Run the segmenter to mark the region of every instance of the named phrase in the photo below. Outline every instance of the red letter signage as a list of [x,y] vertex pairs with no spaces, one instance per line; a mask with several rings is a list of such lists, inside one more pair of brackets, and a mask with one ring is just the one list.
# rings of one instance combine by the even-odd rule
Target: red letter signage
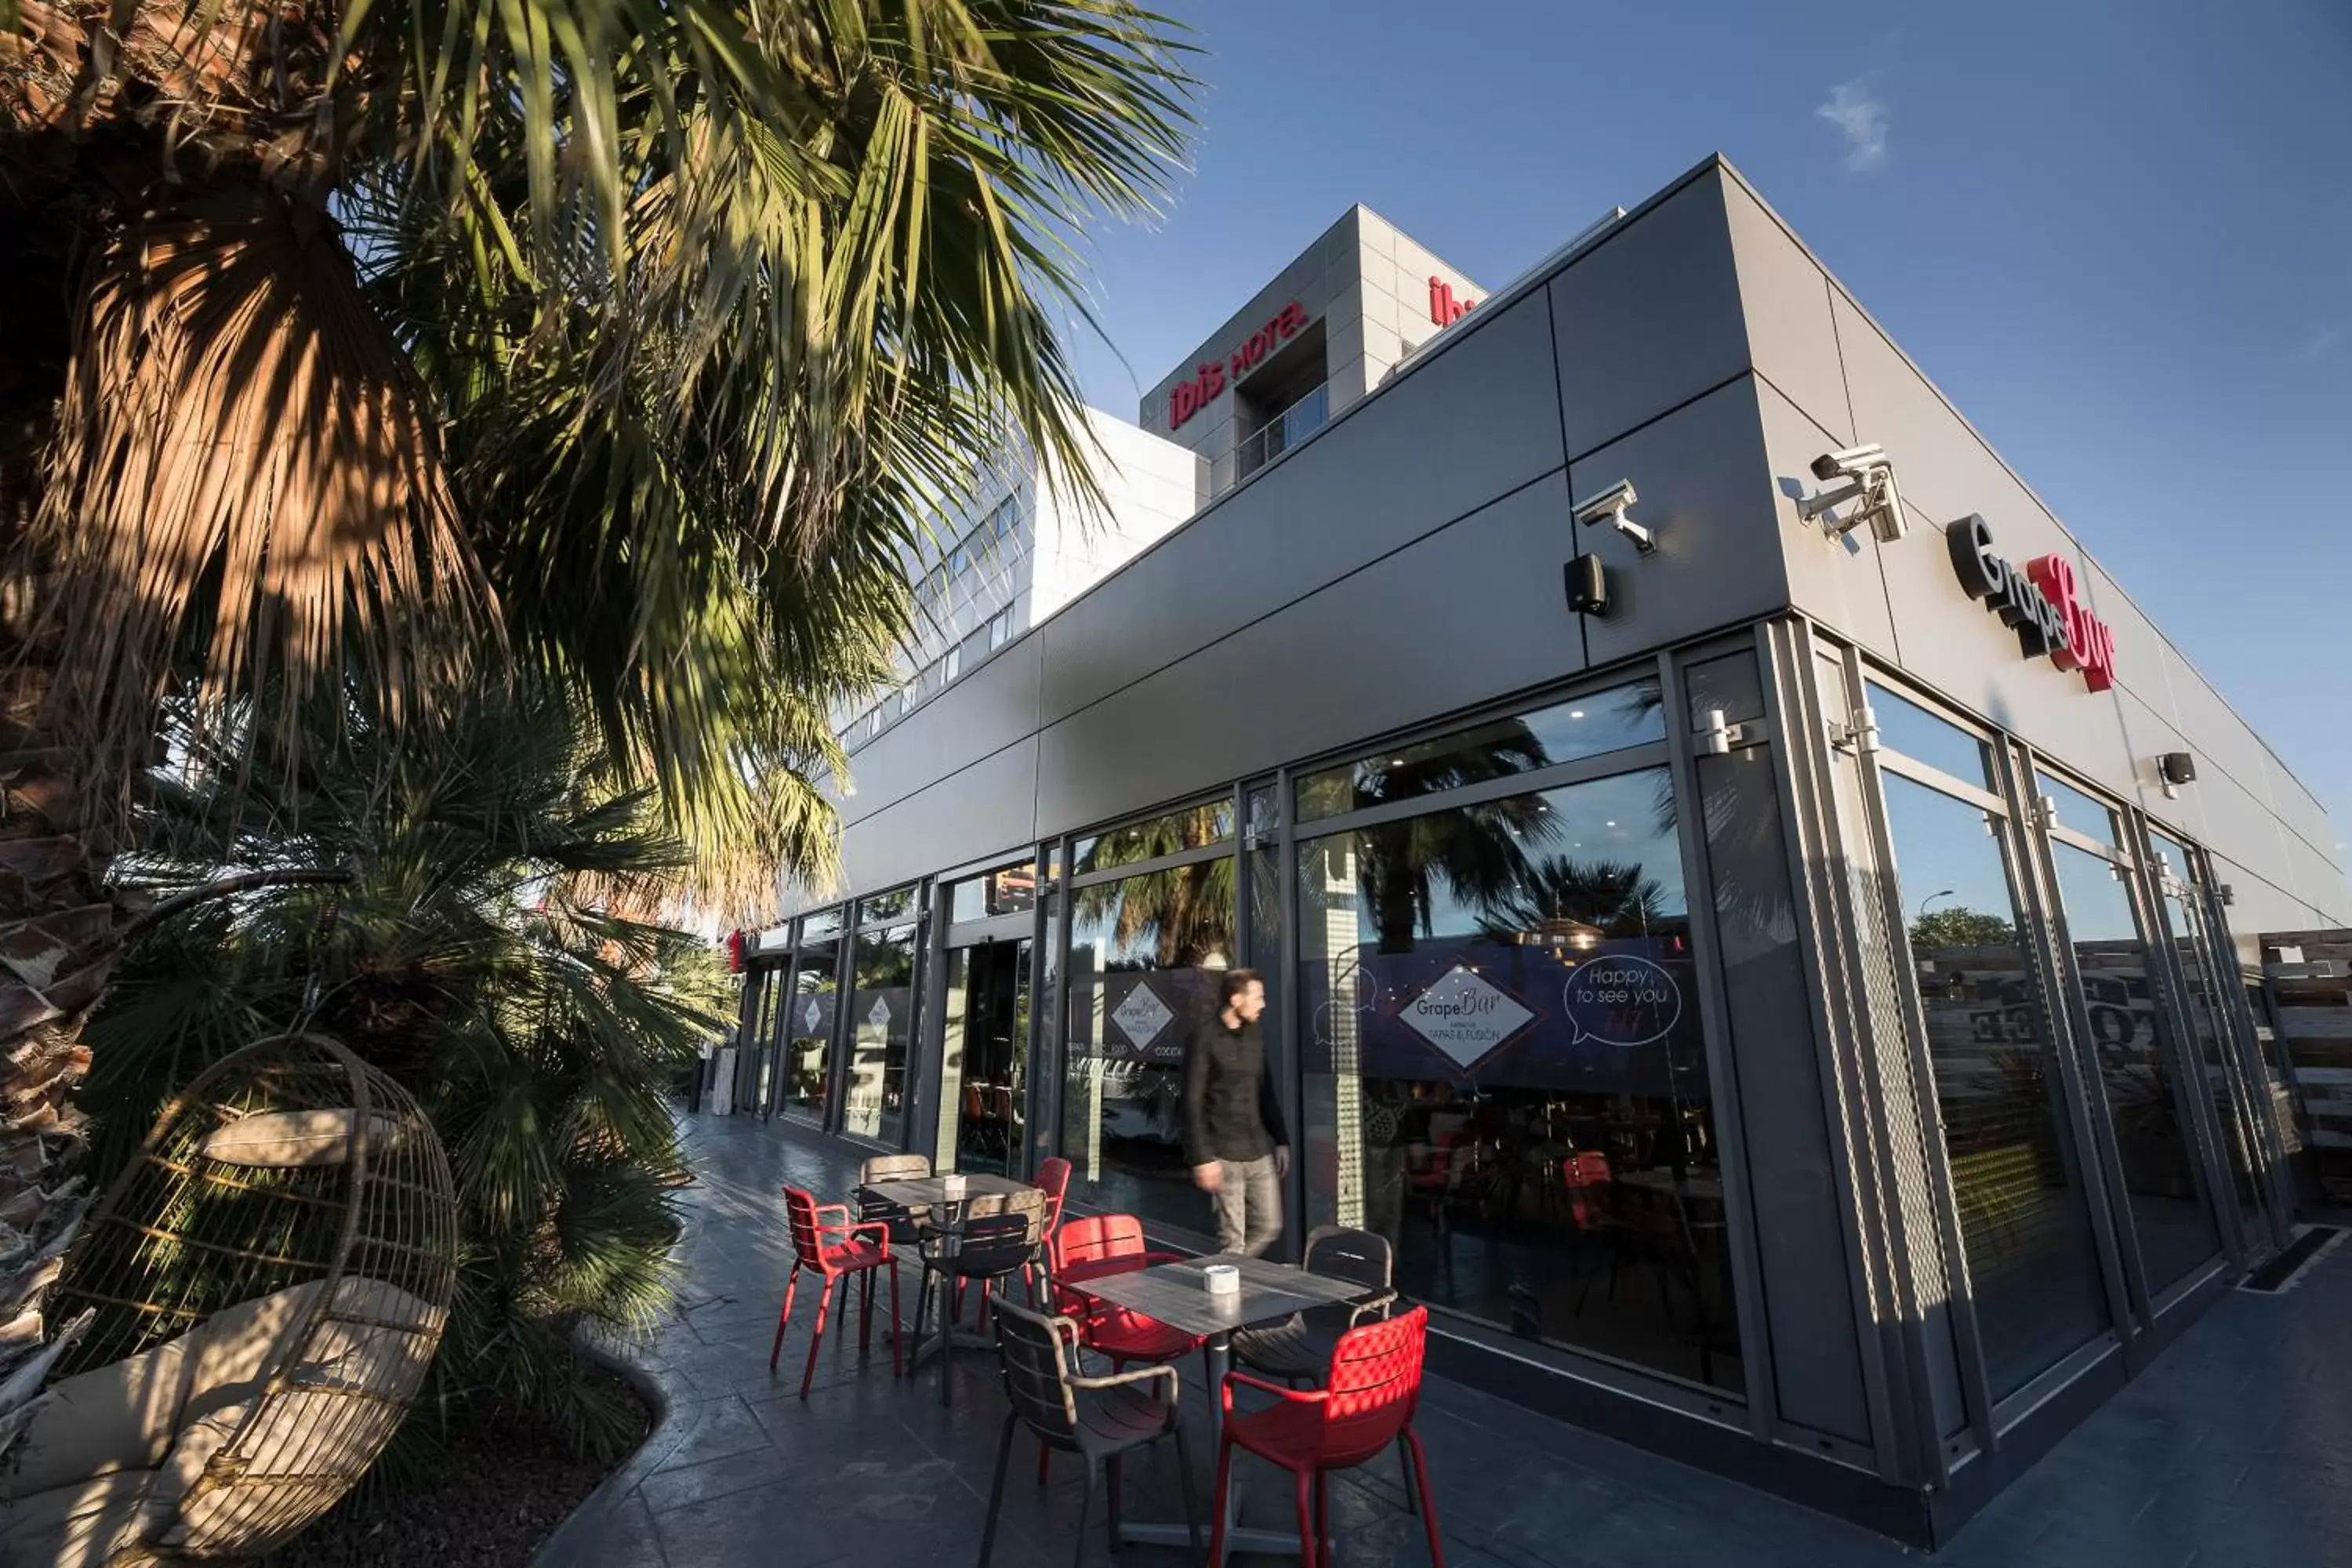
[[2047,656],[2062,669],[2080,672],[2088,689],[2105,692],[2115,684],[2114,643],[2111,629],[2081,603],[2072,562],[2056,554],[2035,558],[2021,568],[1996,553],[1990,528],[1979,516],[1972,514],[1948,525],[1946,531],[1950,557],[1964,590],[2017,631],[2021,653],[2028,658]]
[[1197,367],[1195,377],[1172,388],[1170,402],[1170,429],[1180,429],[1192,416],[1206,408],[1227,386],[1228,370],[1234,382],[1265,361],[1280,343],[1294,337],[1309,321],[1300,303],[1294,301],[1253,332],[1223,360],[1207,362]]
[[1441,327],[1448,326],[1474,309],[1479,300],[1457,299],[1449,283],[1433,275],[1429,279],[1429,315],[1433,323]]

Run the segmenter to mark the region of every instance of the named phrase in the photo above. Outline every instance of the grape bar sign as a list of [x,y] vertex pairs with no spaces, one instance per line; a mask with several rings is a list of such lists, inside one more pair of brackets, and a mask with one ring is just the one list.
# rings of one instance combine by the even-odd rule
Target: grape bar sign
[[2037,557],[2021,567],[1997,553],[1989,526],[1979,515],[1971,514],[1946,527],[1950,559],[1964,590],[2016,631],[2025,658],[2049,657],[2061,670],[2080,671],[2086,687],[2094,692],[2109,690],[2115,682],[2114,643],[2111,629],[2080,603],[2073,563],[2061,554]]
[[1172,388],[1170,402],[1170,429],[1181,428],[1193,415],[1207,407],[1226,387],[1229,378],[1234,382],[1265,360],[1280,343],[1292,338],[1308,323],[1301,304],[1295,300],[1254,332],[1223,361],[1211,361],[1197,366],[1195,377]]
[[1399,1014],[1400,1021],[1465,1069],[1472,1068],[1536,1018],[1536,1015],[1517,1000],[1468,969],[1456,966],[1412,999]]

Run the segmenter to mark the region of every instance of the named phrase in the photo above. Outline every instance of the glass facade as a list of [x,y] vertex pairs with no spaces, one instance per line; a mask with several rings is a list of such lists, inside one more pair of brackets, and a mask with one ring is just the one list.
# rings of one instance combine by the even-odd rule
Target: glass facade
[[1297,784],[1297,820],[1306,823],[1419,796],[1431,795],[1661,740],[1664,730],[1655,680],[1637,682],[1415,743],[1396,746],[1303,774]]
[[2059,840],[2050,846],[2070,946],[2148,1290],[2158,1293],[2219,1251],[2220,1240],[2184,1115],[2161,1000],[2150,983],[2148,952],[2127,883],[2129,867]]
[[[1071,893],[1061,1153],[1071,1160],[1087,1205],[1198,1232],[1208,1229],[1207,1200],[1192,1187],[1182,1146],[1179,1087],[1192,1031],[1215,1009],[1219,971],[1235,964],[1235,859],[1229,854],[1139,875],[1077,887]],[[1223,816],[1230,835],[1231,806]]]
[[[1713,1411],[1766,1396],[1784,1428],[1869,1442],[1862,1352],[1841,1363],[1819,1348],[1883,1330],[1853,1247],[1884,1244],[1848,1184],[1858,1162],[1925,1159],[1917,1247],[1930,1295],[1915,1330],[1943,1348],[1931,1398],[1948,1439],[2092,1345],[2137,1334],[2227,1246],[2263,1229],[2263,1168],[2237,1033],[2191,847],[2039,765],[2028,751],[1825,645],[1776,673],[1762,640],[1727,642],[1591,689],[1237,781],[1229,792],[1024,850],[986,872],[894,889],[801,920],[789,979],[745,1003],[764,1095],[787,1113],[968,1170],[1025,1173],[1047,1152],[1071,1160],[1077,1210],[1129,1213],[1177,1244],[1205,1244],[1212,1208],[1189,1180],[1179,1100],[1185,1054],[1231,966],[1265,974],[1267,1045],[1293,1137],[1289,1245],[1315,1225],[1360,1226],[1391,1241],[1400,1289],[1456,1323]],[[1840,715],[1866,697],[1876,732],[1787,733],[1771,691],[1811,675]],[[1861,1128],[1859,1072],[1901,1077],[1885,1123]],[[1717,718],[1744,729],[1727,752],[1694,742]]]
[[[796,955],[792,994],[783,1022],[784,1040],[781,1109],[800,1119],[821,1122],[826,1114],[831,1085],[831,1045],[836,1014],[839,939],[804,940]],[[838,916],[826,921],[804,922],[804,928],[839,930]]]
[[1993,1397],[2018,1390],[2107,1326],[2107,1312],[2085,1194],[2090,1191],[2065,1109],[2070,1092],[2050,1014],[2037,977],[2005,847],[2006,823],[1980,806],[1892,773],[1884,779],[1885,805],[1900,885],[1903,916],[1934,1069],[1934,1084],[1970,1289]]
[[1666,769],[1652,769],[1399,819],[1306,841],[1299,852],[1299,976],[1310,1150],[1308,1221],[1371,1228],[1396,1246],[1399,1284],[1412,1297],[1512,1331],[1737,1393],[1741,1383],[1725,1241],[1727,1215],[1692,965],[1675,793]]
[[845,1131],[895,1145],[903,1136],[907,1068],[916,1016],[916,926],[907,924],[861,933],[856,938],[853,990],[848,1003],[850,1038],[843,1120]]

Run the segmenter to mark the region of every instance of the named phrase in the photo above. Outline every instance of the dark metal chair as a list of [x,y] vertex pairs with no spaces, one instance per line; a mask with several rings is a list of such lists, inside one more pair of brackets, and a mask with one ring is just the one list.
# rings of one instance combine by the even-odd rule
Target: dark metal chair
[[[1035,1265],[1043,1243],[1048,1203],[1045,1194],[1034,1188],[1008,1194],[979,1194],[963,1203],[961,1213],[953,1226],[933,1229],[919,1247],[923,1274],[915,1331],[916,1343],[921,1344],[935,1277],[943,1274],[953,1285],[955,1315],[961,1319],[962,1293],[967,1283],[979,1280],[983,1288],[983,1316],[996,1294],[989,1288],[1014,1275],[1023,1276],[1033,1306],[1037,1300]],[[949,1401],[951,1384],[949,1363],[955,1341],[950,1331],[940,1359],[942,1404]]]
[[1320,1380],[1329,1367],[1332,1350],[1342,1334],[1368,1318],[1386,1316],[1398,1296],[1392,1287],[1393,1250],[1387,1239],[1370,1231],[1323,1226],[1309,1233],[1302,1266],[1312,1273],[1360,1285],[1379,1295],[1356,1304],[1339,1304],[1306,1310],[1278,1323],[1237,1331],[1232,1337],[1234,1359],[1259,1373],[1294,1383]]
[[1108,1479],[1108,1541],[1114,1555],[1118,1547],[1122,1459],[1127,1453],[1172,1436],[1176,1444],[1180,1487],[1192,1548],[1202,1547],[1189,1449],[1179,1412],[1180,1377],[1172,1366],[1154,1365],[1101,1377],[1081,1376],[1076,1370],[1079,1326],[1067,1317],[1045,1317],[992,1291],[989,1298],[1005,1390],[1011,1406],[1000,1445],[979,1557],[980,1568],[989,1565],[1015,1436],[1025,1425],[1045,1447],[1076,1454],[1084,1464],[1085,1479],[1075,1563],[1086,1561],[1086,1531],[1098,1484]]
[[855,1196],[859,1222],[884,1224],[894,1245],[912,1249],[920,1241],[919,1228],[914,1215],[903,1205],[874,1195],[866,1190],[871,1184],[893,1181],[919,1180],[933,1175],[932,1160],[919,1153],[903,1153],[873,1157],[863,1163]]

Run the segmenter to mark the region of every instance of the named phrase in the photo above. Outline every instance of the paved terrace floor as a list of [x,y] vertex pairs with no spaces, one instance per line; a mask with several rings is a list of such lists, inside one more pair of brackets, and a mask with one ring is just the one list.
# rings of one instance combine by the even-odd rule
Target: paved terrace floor
[[[2352,1247],[2324,1259],[2280,1297],[2235,1292],[1937,1553],[1924,1554],[1771,1497],[1435,1379],[1421,1415],[1450,1563],[1459,1568],[1851,1568],[1932,1563],[1964,1568],[2307,1568],[2352,1564]],[[931,1367],[914,1384],[893,1382],[879,1323],[872,1357],[861,1363],[854,1333],[830,1335],[810,1402],[794,1397],[813,1310],[802,1305],[774,1377],[765,1366],[788,1258],[777,1188],[787,1181],[835,1199],[854,1184],[854,1158],[804,1133],[745,1119],[690,1118],[687,1137],[700,1181],[689,1194],[682,1308],[637,1359],[675,1402],[670,1420],[541,1552],[536,1568],[931,1568],[973,1561],[1004,1404],[982,1352],[961,1352],[953,1409],[942,1409]],[[1333,1480],[1330,1502],[1341,1564],[1423,1563],[1427,1552],[1391,1460]],[[1073,1460],[1059,1459],[1051,1488],[1034,1485],[1034,1447],[1024,1440],[1011,1475],[996,1562],[1014,1567],[1071,1562],[1079,1499]],[[1164,1445],[1127,1475],[1129,1518],[1175,1517],[1172,1446]],[[1287,1487],[1264,1470],[1254,1510],[1286,1515]],[[1129,1547],[1119,1560],[1137,1568],[1187,1560],[1173,1550]],[[1196,1424],[1203,1418],[1198,1357],[1188,1358],[1185,1398]],[[1087,1560],[1103,1561],[1098,1508]],[[916,1271],[901,1270],[909,1315]]]

